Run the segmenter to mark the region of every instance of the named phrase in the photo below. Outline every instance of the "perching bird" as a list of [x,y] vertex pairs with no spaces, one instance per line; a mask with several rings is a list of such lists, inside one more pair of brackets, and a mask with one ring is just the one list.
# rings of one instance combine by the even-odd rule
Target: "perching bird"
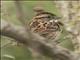
[[34,9],[34,10],[36,14],[33,18],[31,22],[30,21],[30,25],[31,31],[32,31],[39,34],[40,35],[46,38],[51,39],[55,39],[56,37],[56,36],[60,35],[57,33],[61,31],[61,30],[60,26],[64,26],[63,25],[59,20],[60,18],[56,16],[56,15],[49,12],[46,12],[41,8],[38,7]]

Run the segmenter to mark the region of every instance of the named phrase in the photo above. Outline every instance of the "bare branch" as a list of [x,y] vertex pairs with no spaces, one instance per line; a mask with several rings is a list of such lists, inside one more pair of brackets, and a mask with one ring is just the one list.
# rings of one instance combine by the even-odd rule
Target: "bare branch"
[[50,43],[45,42],[46,39],[36,34],[29,31],[28,33],[28,31],[26,32],[25,28],[21,27],[19,27],[19,28],[14,25],[11,24],[6,21],[2,20],[1,22],[1,26],[0,31],[1,35],[3,35],[9,37],[10,37],[21,43],[22,43],[33,50],[39,53],[44,55],[45,56],[51,57],[52,59],[57,60],[79,60],[80,58],[78,58],[78,55],[70,51],[68,51],[68,50],[54,44],[55,45],[48,44]]

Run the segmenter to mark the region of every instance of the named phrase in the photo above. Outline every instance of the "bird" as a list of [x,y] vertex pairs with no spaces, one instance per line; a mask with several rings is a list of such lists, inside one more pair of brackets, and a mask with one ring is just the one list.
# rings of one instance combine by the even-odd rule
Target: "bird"
[[63,24],[60,20],[59,22],[60,17],[59,17],[54,14],[53,13],[44,11],[42,8],[38,7],[33,9],[35,13],[35,15],[32,19],[32,20],[29,25],[30,25],[30,30],[33,32],[37,33],[41,36],[50,40],[52,40],[56,39],[56,37],[60,34],[58,32],[62,31],[61,30],[61,28],[59,27],[63,26]]

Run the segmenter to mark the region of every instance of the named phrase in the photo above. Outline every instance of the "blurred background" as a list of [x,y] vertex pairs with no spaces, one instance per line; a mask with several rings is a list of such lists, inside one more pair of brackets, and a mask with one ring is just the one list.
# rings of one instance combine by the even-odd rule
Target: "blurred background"
[[[59,38],[59,43],[60,41],[59,45],[68,49],[72,51],[78,51],[76,52],[80,53],[80,27],[79,29],[80,23],[80,13],[79,15],[80,11],[80,0],[79,2],[77,1],[69,1],[71,2],[66,1],[68,2],[64,1],[63,2],[57,1],[21,1],[21,5],[24,13],[25,19],[25,21],[26,23],[31,20],[34,15],[34,13],[33,9],[35,6],[39,6],[43,7],[44,10],[55,14],[56,15],[62,17],[61,22],[63,22],[65,25],[65,29],[63,26],[62,30],[63,29],[61,36]],[[31,53],[27,48],[28,47],[26,47],[21,44],[17,45],[17,42],[12,39],[7,37],[1,36],[1,60],[33,60],[33,56],[32,58]],[[19,25],[20,26],[22,25],[18,19],[17,14],[15,1],[1,1],[1,18],[2,20],[6,20],[11,23],[15,24],[17,26]],[[50,60],[49,58],[48,60]]]

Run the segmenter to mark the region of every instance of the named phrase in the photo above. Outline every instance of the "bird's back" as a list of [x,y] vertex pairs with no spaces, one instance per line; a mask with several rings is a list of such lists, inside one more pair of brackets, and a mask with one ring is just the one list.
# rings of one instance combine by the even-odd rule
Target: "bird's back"
[[54,39],[59,35],[60,31],[60,24],[58,23],[62,23],[58,21],[58,19],[53,18],[56,16],[57,18],[57,16],[51,13],[46,12],[45,14],[45,12],[40,14],[39,14],[34,17],[33,18],[30,24],[31,31],[32,31],[39,34],[40,35],[46,38],[50,39]]

